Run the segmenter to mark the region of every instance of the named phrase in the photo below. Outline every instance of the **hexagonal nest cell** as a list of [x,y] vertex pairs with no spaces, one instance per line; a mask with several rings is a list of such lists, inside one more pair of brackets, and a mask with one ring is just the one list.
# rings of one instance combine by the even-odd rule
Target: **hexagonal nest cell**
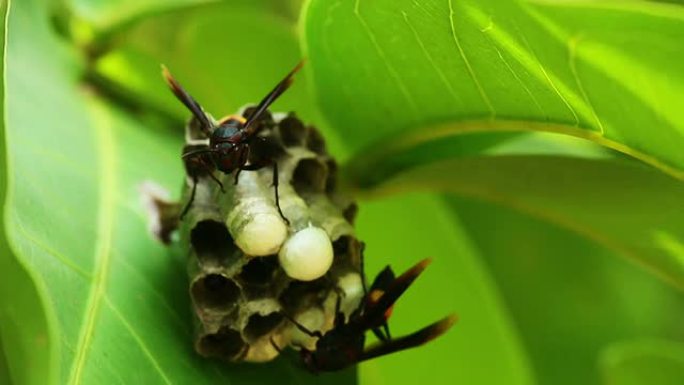
[[[255,171],[242,171],[236,185],[233,176],[216,171],[213,175],[223,184],[224,192],[208,173],[199,174],[193,203],[180,225],[181,240],[187,247],[191,297],[196,323],[195,349],[202,355],[234,362],[245,361],[268,361],[279,354],[273,343],[282,349],[290,345],[295,326],[288,320],[313,309],[323,310],[325,322],[317,326],[323,333],[331,328],[334,315],[331,298],[339,292],[335,287],[341,277],[360,270],[361,243],[355,237],[352,222],[356,213],[356,205],[337,190],[337,165],[328,155],[323,137],[314,127],[306,125],[293,114],[274,114],[266,113],[254,124],[260,128],[260,147],[252,149],[257,156],[265,152],[276,160],[279,171],[279,196],[283,212],[289,221],[284,227],[283,240],[273,249],[257,255],[250,255],[244,246],[247,242],[258,242],[260,237],[279,237],[282,232],[265,230],[255,239],[244,236],[245,228],[262,225],[261,218],[275,213],[275,195],[272,187],[273,167],[267,166]],[[329,237],[333,254],[332,266],[323,277],[309,281],[300,281],[289,277],[280,264],[278,255],[281,245],[297,232],[311,226],[322,228]],[[194,119],[186,127],[187,149],[206,139]],[[187,202],[193,190],[193,178],[189,174],[184,187],[183,203]],[[251,107],[242,112],[246,117]],[[359,298],[346,298],[352,302]]]

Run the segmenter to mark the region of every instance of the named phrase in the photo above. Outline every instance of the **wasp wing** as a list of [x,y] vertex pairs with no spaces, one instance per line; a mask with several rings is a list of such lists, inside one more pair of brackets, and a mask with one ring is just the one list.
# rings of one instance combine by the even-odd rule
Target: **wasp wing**
[[304,59],[297,64],[297,66],[286,75],[284,79],[277,84],[272,91],[267,94],[250,115],[247,119],[244,128],[249,134],[253,134],[253,130],[249,130],[250,126],[258,119],[279,96],[287,90],[292,83],[294,74],[300,70],[304,64]]
[[399,351],[419,346],[428,342],[440,336],[450,329],[457,319],[456,315],[450,315],[411,334],[384,342],[380,342],[365,349],[363,353],[359,356],[358,362],[367,360]]
[[[372,302],[380,298],[396,278],[394,272],[388,264],[374,279],[366,296],[366,300]],[[391,339],[391,335],[389,329],[386,319],[385,320],[380,328],[373,328],[372,331],[377,338],[382,341],[386,341]],[[389,317],[389,312],[385,312],[385,318]]]
[[166,66],[162,65],[162,74],[165,80],[174,94],[193,114],[200,122],[201,129],[208,138],[211,136],[213,125],[210,120],[197,101],[196,101],[184,89],[171,74]]
[[370,293],[375,290],[379,290],[383,292],[389,287],[396,278],[394,272],[388,264],[374,279],[369,289]]
[[375,301],[367,303],[366,307],[362,315],[354,321],[354,325],[349,326],[360,332],[366,330],[376,328],[382,325],[385,321],[385,313],[408,288],[430,263],[431,259],[427,258],[419,262],[393,281],[386,289],[382,296]]

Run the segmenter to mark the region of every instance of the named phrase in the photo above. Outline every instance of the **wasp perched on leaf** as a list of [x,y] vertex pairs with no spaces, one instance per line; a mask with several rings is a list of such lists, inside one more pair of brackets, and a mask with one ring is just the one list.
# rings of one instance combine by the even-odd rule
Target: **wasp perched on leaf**
[[255,171],[267,166],[273,166],[273,185],[275,192],[275,202],[279,213],[285,222],[289,222],[283,214],[279,203],[278,184],[278,166],[273,156],[264,156],[255,160],[250,160],[250,149],[259,141],[263,141],[263,137],[258,136],[261,126],[255,124],[273,102],[292,84],[294,75],[304,65],[303,60],[262,99],[247,118],[235,114],[222,119],[216,123],[207,115],[199,104],[172,76],[166,67],[162,65],[162,73],[167,83],[175,95],[192,113],[199,124],[199,128],[209,140],[209,143],[192,146],[182,156],[193,179],[193,185],[189,200],[180,215],[181,220],[190,208],[194,199],[199,176],[207,175],[217,182],[223,192],[223,185],[212,173],[216,169],[226,174],[234,173],[234,183],[238,183],[238,177],[241,171]]
[[[341,297],[337,299],[333,328],[325,333],[310,330],[289,316],[285,315],[297,328],[309,336],[317,338],[315,349],[311,350],[302,347],[299,352],[305,367],[311,372],[336,371],[366,360],[422,345],[445,333],[456,321],[456,315],[450,315],[411,334],[396,338],[391,338],[387,323],[393,305],[423,271],[432,260],[425,258],[396,279],[389,266],[382,271],[374,281],[358,308],[349,316],[349,321],[345,323],[345,314],[340,311]],[[365,333],[369,330],[373,331],[381,341],[365,349]],[[273,347],[280,351],[272,340]]]

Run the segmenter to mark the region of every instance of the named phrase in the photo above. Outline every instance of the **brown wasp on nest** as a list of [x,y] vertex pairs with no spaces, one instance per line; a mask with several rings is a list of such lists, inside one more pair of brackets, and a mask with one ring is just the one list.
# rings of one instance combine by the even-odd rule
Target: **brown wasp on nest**
[[[388,266],[375,280],[367,293],[363,269],[362,244],[355,236],[353,227],[356,205],[337,190],[337,165],[327,152],[323,138],[315,128],[305,124],[293,114],[271,114],[267,109],[292,83],[293,76],[301,67],[301,62],[257,105],[217,121],[203,109],[163,67],[163,74],[172,91],[194,115],[186,127],[186,143],[182,153],[187,177],[183,192],[184,206],[156,202],[160,212],[159,238],[169,242],[172,229],[180,228],[180,243],[187,246],[191,296],[196,323],[195,348],[202,355],[237,362],[241,361],[258,362],[271,360],[287,345],[300,350],[305,366],[313,371],[336,370],[362,360],[419,345],[443,333],[455,320],[450,316],[408,336],[392,339],[386,324],[392,305],[427,265],[425,260],[397,279]],[[364,350],[366,330],[372,330],[382,341],[378,346]]]

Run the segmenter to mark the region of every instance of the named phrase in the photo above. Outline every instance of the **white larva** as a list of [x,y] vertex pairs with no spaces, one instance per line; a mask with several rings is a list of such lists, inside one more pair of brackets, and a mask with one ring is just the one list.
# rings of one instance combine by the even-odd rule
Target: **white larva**
[[332,243],[328,235],[323,229],[313,226],[309,226],[293,235],[285,241],[279,252],[279,258],[280,264],[288,276],[294,279],[305,281],[310,281],[318,278],[324,275],[331,267],[333,260],[333,252]]
[[258,213],[253,216],[250,221],[246,223],[235,240],[236,244],[248,255],[255,256],[262,256],[272,254],[278,249],[285,239],[287,235],[287,228],[277,212],[268,212],[264,213]]

